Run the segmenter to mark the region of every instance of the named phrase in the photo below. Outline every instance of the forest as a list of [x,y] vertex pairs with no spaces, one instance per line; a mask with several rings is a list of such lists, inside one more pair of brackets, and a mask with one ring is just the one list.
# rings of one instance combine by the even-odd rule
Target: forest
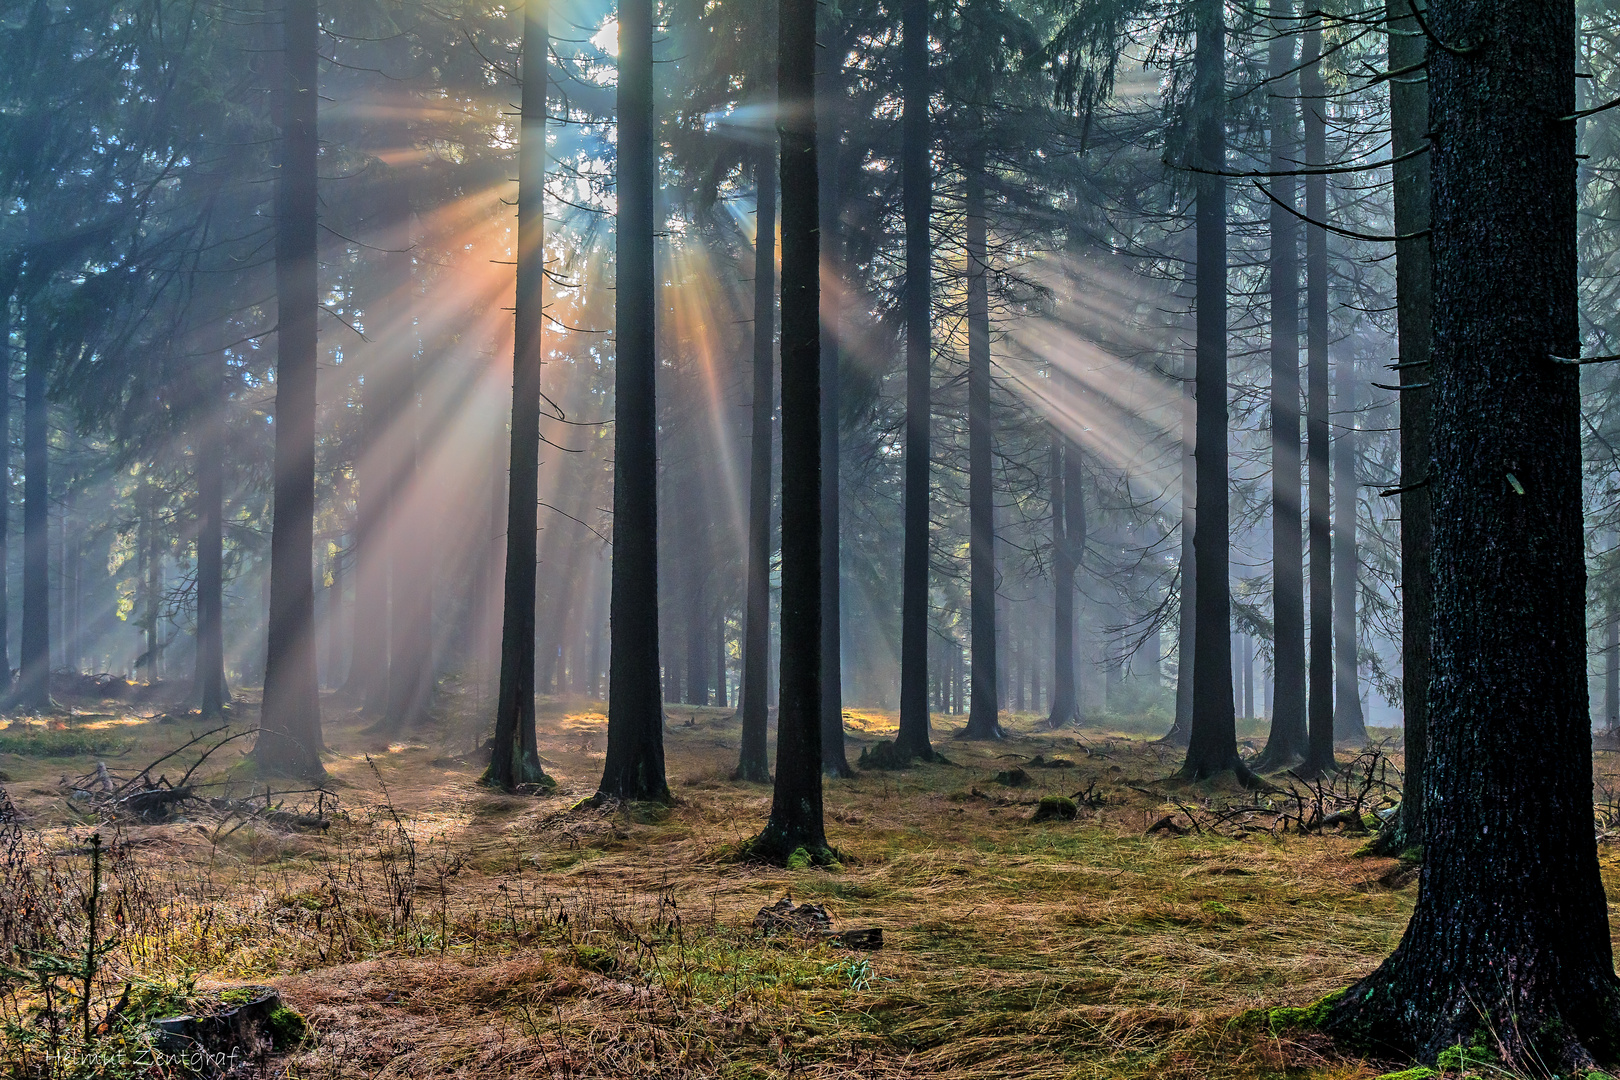
[[1606,0],[123,0],[119,0],[0,0],[0,1077],[12,1080],[475,1078],[1225,1078],[1598,1080],[1620,1072],[1620,997],[1606,889],[1620,880],[1620,15]]

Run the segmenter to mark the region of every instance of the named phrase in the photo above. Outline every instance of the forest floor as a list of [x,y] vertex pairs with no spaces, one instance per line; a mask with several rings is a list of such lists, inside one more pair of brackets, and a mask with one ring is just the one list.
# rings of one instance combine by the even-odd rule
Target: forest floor
[[[600,777],[606,724],[598,703],[547,701],[540,717],[542,759],[559,786],[543,797],[506,797],[481,788],[469,701],[450,696],[442,726],[392,743],[367,734],[356,710],[327,701],[328,764],[339,811],[325,832],[281,831],[260,820],[198,816],[112,828],[120,940],[106,960],[110,979],[272,985],[307,1018],[316,1038],[269,1063],[272,1074],[306,1077],[1009,1077],[1372,1077],[1404,1066],[1344,1055],[1315,1035],[1246,1011],[1311,1003],[1368,971],[1397,943],[1415,896],[1414,872],[1394,860],[1356,856],[1366,839],[1353,822],[1301,834],[1298,827],[1325,813],[1307,787],[1270,797],[1171,780],[1180,755],[1140,734],[1091,728],[1051,733],[1032,716],[1012,716],[1010,738],[995,744],[952,739],[963,717],[935,717],[935,744],[950,762],[826,783],[827,829],[842,866],[789,871],[737,863],[731,855],[767,818],[770,788],[730,781],[740,731],[729,711],[670,706],[666,743],[675,807],[578,808]],[[203,728],[195,720],[109,703],[0,729],[0,774],[39,851],[54,851],[58,881],[85,874],[84,841],[95,824],[63,785],[102,762],[123,778]],[[836,929],[881,927],[881,951],[852,951],[792,934],[764,936],[751,925],[757,911],[787,896],[824,905]],[[245,738],[204,765],[216,792],[265,793],[241,774]],[[892,715],[850,711],[850,757],[894,729]],[[1077,796],[1077,820],[1032,821],[1039,798]],[[1601,858],[1611,897],[1620,883],[1620,856],[1605,844]],[[276,790],[273,801],[310,807],[315,798]],[[160,768],[173,778],[185,771],[185,755]],[[1339,785],[1352,797],[1365,768]]]

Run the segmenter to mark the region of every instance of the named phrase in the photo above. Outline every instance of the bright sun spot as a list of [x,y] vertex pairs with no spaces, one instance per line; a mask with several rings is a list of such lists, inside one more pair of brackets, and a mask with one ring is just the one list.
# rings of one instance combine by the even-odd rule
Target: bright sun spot
[[617,57],[619,53],[619,25],[616,19],[609,19],[590,40],[592,44],[609,56]]

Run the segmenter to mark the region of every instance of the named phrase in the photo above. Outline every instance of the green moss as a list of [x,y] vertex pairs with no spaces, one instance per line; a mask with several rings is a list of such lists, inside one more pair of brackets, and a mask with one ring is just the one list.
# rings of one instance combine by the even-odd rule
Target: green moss
[[1308,1006],[1249,1010],[1239,1015],[1234,1022],[1241,1027],[1266,1027],[1273,1035],[1288,1030],[1319,1030],[1326,1022],[1329,1012],[1346,991],[1341,989],[1327,995]]
[[1060,820],[1074,820],[1078,815],[1078,808],[1073,799],[1063,796],[1044,796],[1040,800],[1031,820],[1035,821]]
[[1383,1074],[1374,1080],[1433,1080],[1441,1075],[1433,1069],[1425,1066],[1420,1066],[1409,1069]]
[[1460,1044],[1441,1051],[1437,1057],[1436,1064],[1440,1069],[1463,1072],[1476,1067],[1489,1067],[1498,1065],[1499,1061],[1496,1055],[1486,1048],[1483,1032],[1475,1036],[1472,1045],[1464,1046]]
[[300,1013],[284,1005],[280,1005],[270,1013],[267,1025],[273,1046],[278,1050],[292,1049],[304,1041],[308,1033],[308,1025]]
[[111,737],[99,732],[88,732],[69,730],[19,730],[20,725],[15,724],[0,736],[0,752],[26,757],[55,758],[114,754],[123,751],[130,745],[128,740]]
[[609,974],[618,967],[618,957],[613,951],[588,945],[575,946],[575,964],[580,968],[601,974]]
[[810,852],[805,847],[799,847],[789,855],[785,865],[787,869],[792,870],[809,869],[812,864]]

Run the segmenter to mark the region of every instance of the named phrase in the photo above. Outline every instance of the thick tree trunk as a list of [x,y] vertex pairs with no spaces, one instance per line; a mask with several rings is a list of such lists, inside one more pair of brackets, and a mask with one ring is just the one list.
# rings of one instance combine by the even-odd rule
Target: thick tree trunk
[[[1301,774],[1310,776],[1334,769],[1333,710],[1332,546],[1329,500],[1330,496],[1329,395],[1328,337],[1329,333],[1327,232],[1320,226],[1307,224],[1307,360],[1310,605],[1309,672],[1309,746]],[[1329,104],[1320,64],[1322,40],[1321,24],[1313,24],[1303,37],[1301,88],[1304,110],[1305,162],[1320,167],[1327,163],[1325,114]],[[1316,222],[1327,221],[1326,175],[1316,174],[1305,178],[1306,218]]]
[[1570,1075],[1620,1058],[1620,998],[1593,827],[1592,761],[1586,668],[1586,603],[1578,369],[1548,358],[1578,356],[1574,106],[1576,17],[1572,0],[1434,0],[1427,23],[1441,47],[1428,56],[1433,151],[1432,552],[1432,678],[1424,771],[1423,862],[1416,906],[1400,945],[1381,967],[1347,991],[1329,1016],[1329,1030],[1364,1045],[1391,1046],[1431,1062],[1442,1049],[1483,1036],[1511,1070]]
[[548,783],[538,757],[535,706],[535,654],[541,387],[543,348],[545,128],[548,46],[545,0],[525,2],[522,47],[523,76],[519,141],[518,247],[514,335],[513,388],[499,684],[492,755],[485,782],[509,791],[525,784]]
[[975,739],[1000,739],[1004,735],[998,718],[996,647],[996,571],[994,545],[993,438],[990,395],[991,389],[987,230],[982,153],[976,151],[967,167],[967,276],[970,568],[971,698],[968,721],[962,736]]
[[653,115],[652,0],[621,0],[618,99],[618,186],[616,306],[615,467],[608,746],[600,794],[611,798],[668,801],[669,791],[665,775],[659,649],[657,513],[657,441],[655,312],[657,301],[654,252],[656,168]]
[[[1432,315],[1431,168],[1429,110],[1427,74],[1419,72],[1390,80],[1393,223],[1396,236],[1408,237],[1395,243],[1400,385],[1400,450],[1402,676],[1404,775],[1402,805],[1393,827],[1379,835],[1378,848],[1393,853],[1421,843],[1429,698],[1432,589],[1429,562],[1432,528],[1430,420]],[[1414,0],[1387,0],[1390,69],[1410,71],[1426,59],[1426,37],[1415,13],[1425,7]]]
[[1352,359],[1346,355],[1335,366],[1335,404],[1341,418],[1334,446],[1333,477],[1335,514],[1333,523],[1335,699],[1334,740],[1360,747],[1368,741],[1359,690],[1357,612],[1359,558],[1357,540],[1358,484],[1357,373]]
[[255,755],[260,771],[313,777],[324,775],[315,646],[312,581],[317,350],[317,122],[318,20],[315,0],[284,0],[283,17],[285,81],[280,166],[276,189],[275,254],[278,305],[273,514],[271,539],[270,602],[263,706]]
[[[1254,762],[1257,770],[1290,766],[1304,757],[1307,746],[1306,656],[1302,534],[1300,416],[1299,224],[1294,212],[1298,184],[1293,176],[1279,175],[1270,182],[1277,202],[1270,204],[1271,413],[1273,450],[1272,485],[1273,611],[1275,634],[1276,703],[1265,748]],[[1300,157],[1295,71],[1294,0],[1275,0],[1270,9],[1269,98],[1271,136],[1270,171],[1280,174],[1297,168]]]
[[[854,774],[847,760],[843,718],[842,674],[841,529],[840,481],[841,461],[841,350],[824,311],[820,333],[822,491],[821,498],[822,530],[821,566],[822,612],[821,738],[823,770],[827,776],[848,778]],[[818,216],[824,273],[841,275],[843,248],[841,238],[839,169],[841,142],[840,105],[843,99],[841,64],[843,37],[835,21],[837,15],[830,15],[823,34],[830,42],[816,76],[817,161],[819,194]]]
[[775,249],[777,180],[775,147],[761,149],[755,163],[756,199],[752,440],[750,451],[750,504],[741,696],[742,730],[737,779],[761,784],[770,781],[768,746],[770,639],[770,582],[773,440],[774,433]]
[[1197,492],[1198,502],[1194,542],[1197,586],[1192,723],[1182,777],[1203,780],[1232,769],[1247,783],[1253,779],[1237,752],[1231,670],[1230,626],[1227,359],[1227,255],[1225,181],[1218,173],[1224,166],[1225,66],[1224,12],[1220,0],[1199,0],[1195,13],[1194,93],[1198,102],[1197,156],[1203,171],[1198,175],[1196,201]]
[[784,108],[779,111],[782,208],[782,499],[781,684],[774,797],[770,820],[752,846],[755,854],[784,862],[800,848],[814,859],[831,860],[824,831],[822,788],[821,702],[822,684],[822,567],[820,269],[815,87],[817,0],[779,0],[778,85]]
[[901,680],[897,748],[903,755],[932,760],[928,703],[928,613],[930,566],[931,302],[931,187],[929,102],[932,84],[929,68],[929,13],[927,0],[901,0],[902,45],[901,74],[903,107],[901,161],[902,203],[905,232],[905,276],[902,301],[906,328],[906,416],[903,526]]

